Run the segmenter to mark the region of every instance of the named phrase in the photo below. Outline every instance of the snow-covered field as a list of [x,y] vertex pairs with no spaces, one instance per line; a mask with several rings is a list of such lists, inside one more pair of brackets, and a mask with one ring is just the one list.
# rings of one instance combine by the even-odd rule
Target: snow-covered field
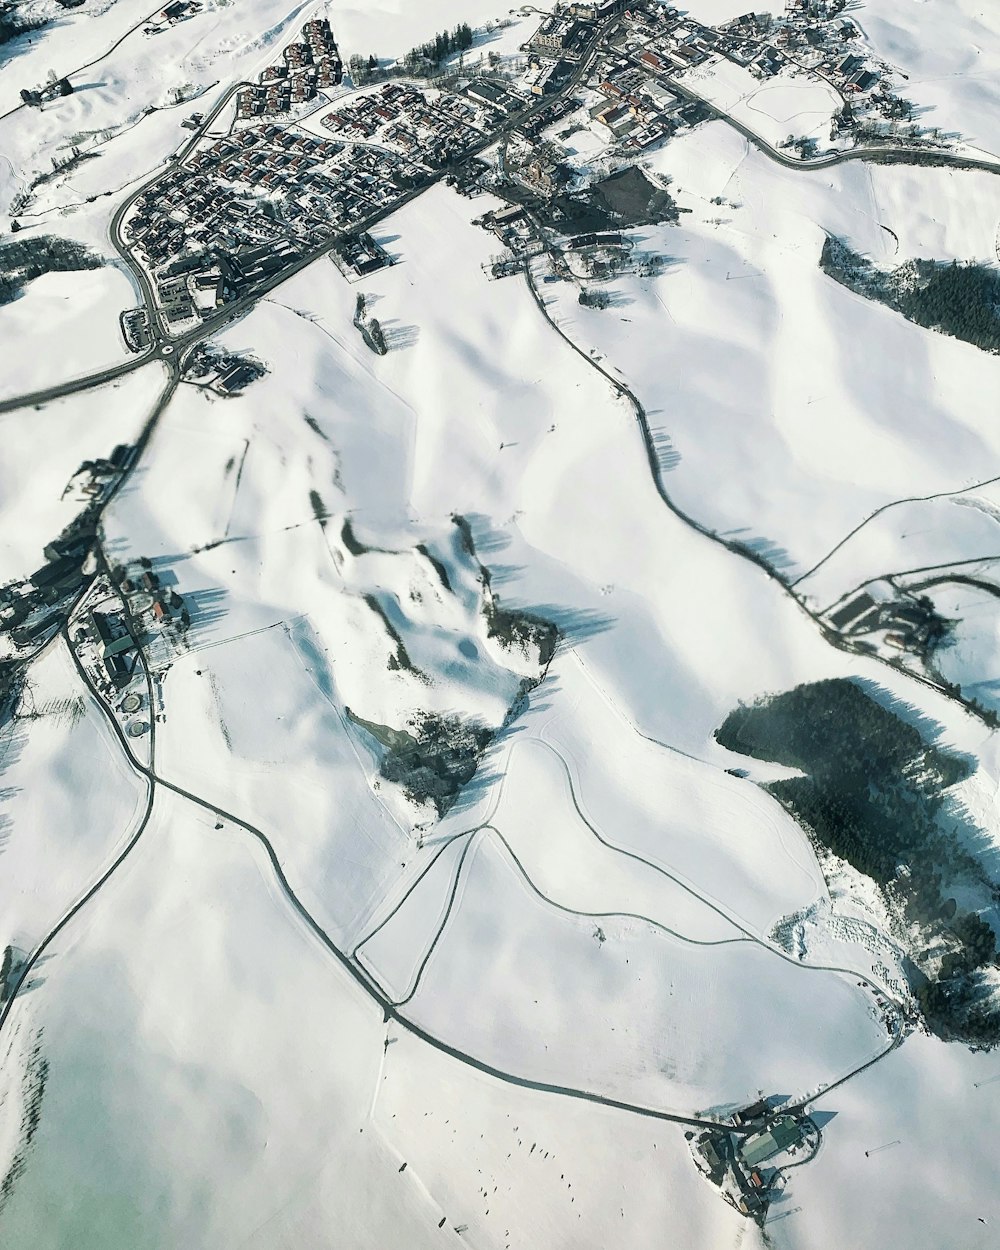
[[1000,156],[1000,15],[995,7],[977,0],[961,0],[946,4],[939,0],[878,0],[852,14],[865,33],[874,52],[901,71],[900,93],[928,112],[923,115],[924,124],[934,126],[992,154]]
[[92,700],[82,696],[64,643],[57,637],[32,667],[32,681],[25,700],[25,719],[4,727],[0,756],[2,795],[0,819],[3,841],[2,942],[26,953],[32,950],[118,854],[138,827],[146,802],[147,785],[129,771],[103,717]]
[[0,462],[0,499],[14,523],[4,527],[0,545],[0,578],[4,583],[30,575],[43,561],[43,549],[78,513],[81,505],[75,493],[66,489],[83,461],[108,456],[117,444],[135,441],[165,386],[164,371],[155,362],[106,385],[51,401],[36,408],[24,408],[0,415],[4,452]]
[[[167,412],[129,489],[114,503],[107,529],[121,556],[150,555],[195,604],[190,651],[177,655],[164,680],[166,720],[158,729],[157,772],[265,831],[298,898],[345,950],[382,924],[360,961],[427,1031],[512,1074],[684,1112],[750,1097],[761,1084],[806,1094],[872,1057],[886,1042],[868,991],[838,974],[795,967],[766,938],[775,920],[821,901],[825,888],[808,846],[792,822],[749,782],[727,776],[710,732],[736,700],[834,672],[858,672],[903,688],[902,679],[832,653],[786,595],[759,571],[693,535],[667,512],[653,489],[631,413],[569,346],[539,334],[540,318],[523,283],[490,284],[480,270],[490,242],[468,223],[481,205],[442,189],[428,193],[379,232],[401,262],[363,284],[396,349],[375,358],[349,324],[355,292],[322,260],[224,335],[228,347],[254,350],[271,371],[239,400],[222,400],[185,386]],[[441,552],[450,513],[468,514],[502,599],[554,614],[568,642],[510,745],[491,752],[482,785],[423,842],[428,820],[382,782],[342,713],[361,699],[411,698],[401,677],[386,684],[367,620],[343,611],[345,587],[361,576],[388,590],[403,570],[412,589],[416,544]],[[462,678],[425,650],[429,706],[455,706]],[[348,513],[359,541],[399,554],[353,557],[337,538]],[[194,459],[223,489],[204,493],[184,466]],[[770,1018],[804,1017],[776,1049]],[[304,1196],[298,1217],[308,1227],[315,1198]],[[317,493],[330,520],[318,523],[309,492]],[[960,742],[974,739],[953,716],[949,726]],[[443,837],[459,840],[436,860]]]
[[[123,361],[128,354],[119,329],[117,314],[134,303],[131,285],[121,272],[109,267],[80,272],[44,274],[30,283],[18,300],[0,307],[0,335],[9,343],[33,343],[32,352],[12,354],[10,366],[4,368],[2,398],[12,397],[33,389],[39,364],[35,351],[56,362],[52,375],[54,381],[72,379]],[[81,323],[90,329],[85,336],[77,332]]]
[[639,395],[668,453],[666,483],[676,503],[711,527],[760,551],[791,579],[804,573],[875,509],[902,498],[961,489],[994,474],[1000,462],[1000,432],[991,416],[1000,376],[1000,361],[966,344],[913,325],[890,310],[856,296],[823,274],[818,264],[825,231],[847,239],[852,247],[892,264],[917,255],[988,261],[1000,215],[1000,199],[992,175],[851,164],[813,174],[779,168],[719,122],[677,138],[657,154],[655,168],[673,178],[671,190],[690,213],[679,225],[636,231],[636,248],[668,258],[660,278],[620,277],[611,284],[614,306],[603,311],[580,307],[575,286],[566,282],[543,287],[557,321],[584,350],[592,350]]
[[822,151],[829,146],[831,118],[843,105],[842,98],[827,81],[802,70],[789,69],[763,84],[746,68],[724,59],[717,59],[686,73],[680,80],[694,92],[743,124],[771,146],[778,147],[791,135],[804,139],[814,138]]
[[[826,858],[762,784],[794,771],[724,750],[714,732],[735,706],[828,677],[853,677],[969,762],[950,809],[982,827],[969,841],[990,873],[999,851],[1000,738],[958,702],[896,667],[834,647],[813,616],[869,580],[973,561],[977,581],[926,588],[954,628],[938,672],[997,706],[997,596],[998,358],[916,325],[834,283],[817,264],[826,232],[888,268],[915,257],[995,260],[1000,182],[986,172],[848,163],[816,172],[780,168],[719,121],[681,133],[647,158],[684,210],[678,224],[631,230],[632,258],[664,257],[659,276],[616,275],[607,309],[581,305],[578,284],[537,256],[527,277],[489,278],[498,242],[473,221],[504,201],[436,184],[372,230],[395,264],[350,283],[322,256],[218,332],[212,346],[259,360],[267,372],[236,397],[181,379],[99,524],[100,551],[166,602],[182,597],[190,628],[150,623],[144,646],[157,694],[153,733],[130,745],[84,683],[60,634],[26,668],[26,692],[0,731],[1,942],[18,962],[44,948],[12,1003],[0,997],[0,1244],[13,1250],[268,1250],[282,1246],[548,1248],[777,1246],[791,1250],[986,1247],[1000,1181],[989,1129],[997,1060],[912,1029],[906,936],[869,879]],[[178,122],[260,68],[313,13],[327,12],[343,51],[392,57],[462,20],[479,27],[509,16],[481,0],[306,6],[213,4],[156,37],[128,29],[149,15],[129,0],[90,14],[71,10],[9,63],[5,81],[91,59],[94,85],[44,109],[0,117],[2,195],[13,196],[77,136],[103,154],[40,186],[23,225],[83,242],[113,263],[97,270],[40,277],[0,313],[0,400],[124,360],[117,314],[138,299],[105,235],[114,207],[187,136]],[[24,579],[83,504],[67,484],[81,463],[136,442],[169,383],[172,365],[149,364],[112,383],[2,414],[0,582]],[[903,91],[984,147],[972,105],[990,101],[992,78],[970,71],[961,37],[991,66],[1000,45],[972,0],[875,0],[855,15],[875,51],[913,75]],[[786,1172],[764,1233],[722,1201],[693,1165],[684,1133],[765,1093],[808,1107],[823,1135],[816,1158]],[[825,128],[836,100],[813,79],[735,80],[719,102],[770,141]],[[421,793],[420,733],[452,717],[485,730],[477,772],[443,815]],[[506,608],[532,613],[560,631],[552,663],[496,626]],[[485,31],[473,53],[515,53],[539,13]],[[378,356],[352,324],[359,292],[389,346]],[[717,22],[743,11],[726,0],[692,0],[692,15]],[[172,86],[201,88],[199,103],[167,108]],[[59,925],[135,838],[134,846],[85,905]]]

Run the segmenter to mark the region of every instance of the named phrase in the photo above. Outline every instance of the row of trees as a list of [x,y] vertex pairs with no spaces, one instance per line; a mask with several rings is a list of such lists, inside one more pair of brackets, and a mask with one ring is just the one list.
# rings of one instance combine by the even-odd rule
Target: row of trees
[[467,23],[460,23],[451,31],[441,31],[432,40],[411,49],[402,60],[408,73],[417,73],[424,68],[436,68],[453,53],[466,51],[473,46],[473,31]]
[[[474,37],[472,28],[466,23],[461,23],[452,30],[440,32],[431,40],[410,50],[402,59],[402,68],[409,75],[427,74],[438,68],[448,57],[457,52],[463,52],[472,47]],[[380,69],[378,58],[373,53],[366,58],[356,53],[348,59],[348,68],[353,82],[357,85],[362,85],[386,76],[386,71]]]
[[355,85],[363,85],[373,79],[378,71],[378,60],[373,53],[367,59],[358,54],[353,54],[348,61],[348,68],[351,78]]

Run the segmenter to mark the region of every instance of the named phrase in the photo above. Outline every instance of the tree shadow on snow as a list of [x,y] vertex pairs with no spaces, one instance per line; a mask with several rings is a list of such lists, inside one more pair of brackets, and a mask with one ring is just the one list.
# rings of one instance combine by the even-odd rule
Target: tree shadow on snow
[[228,598],[228,592],[220,588],[210,588],[190,592],[182,597],[190,615],[189,637],[193,645],[203,641],[211,626],[222,620],[226,614],[225,603]]
[[554,604],[540,604],[529,607],[531,613],[553,623],[559,631],[560,638],[557,647],[557,653],[570,649],[612,628],[617,619],[596,609]]
[[[659,471],[664,473],[672,471],[681,463],[682,455],[674,445],[670,436],[664,429],[651,429],[653,445]],[[653,415],[647,412],[647,416]]]
[[770,569],[779,575],[786,573],[795,567],[795,562],[786,548],[766,537],[753,534],[747,526],[723,532],[723,536],[734,547],[746,553],[758,563],[766,564]]
[[388,351],[398,351],[413,346],[418,342],[420,334],[419,326],[413,325],[405,325],[396,320],[380,323]]
[[495,526],[493,520],[485,514],[477,513],[466,513],[465,518],[471,529],[476,552],[482,557],[487,555],[499,553],[509,547],[512,541],[510,534],[506,531]]

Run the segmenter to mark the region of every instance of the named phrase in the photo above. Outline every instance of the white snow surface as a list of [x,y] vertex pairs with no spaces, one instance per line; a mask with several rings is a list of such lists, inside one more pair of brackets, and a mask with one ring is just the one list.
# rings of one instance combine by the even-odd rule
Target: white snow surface
[[[280,1245],[542,1247],[762,1246],[762,1232],[725,1204],[692,1165],[683,1130],[767,1092],[808,1104],[824,1134],[816,1160],[786,1173],[766,1243],[791,1249],[988,1246],[1000,1178],[988,1133],[998,1060],[912,1031],[892,1050],[881,995],[910,1007],[901,938],[871,882],[824,858],[761,783],[788,771],[724,751],[713,734],[733,706],[829,676],[863,679],[971,762],[953,798],[983,831],[976,853],[996,864],[1000,739],[981,719],[900,669],[833,647],[811,616],[871,579],[970,570],[983,585],[947,581],[926,590],[955,627],[937,671],[998,708],[997,524],[998,358],[913,324],[835,284],[817,265],[826,232],[888,268],[917,257],[995,261],[999,184],[986,172],[849,163],[814,172],[780,168],[719,121],[683,133],[647,158],[685,210],[678,224],[630,231],[635,253],[667,257],[660,277],[617,276],[608,309],[584,308],[572,282],[486,277],[497,243],[472,220],[503,201],[435,186],[373,230],[396,264],[351,284],[323,257],[218,333],[213,345],[257,358],[268,372],[236,398],[181,382],[100,524],[107,559],[151,568],[192,614],[186,636],[156,633],[158,720],[131,759],[57,637],[28,665],[26,691],[0,735],[1,946],[41,955],[0,1025],[0,1187],[0,1241],[16,1250],[269,1250]],[[39,278],[0,312],[0,400],[124,360],[117,315],[137,299],[106,238],[114,207],[184,138],[179,121],[267,63],[309,16],[328,14],[342,50],[391,58],[461,20],[479,28],[472,56],[515,51],[541,15],[508,16],[480,0],[303,5],[206,3],[198,15],[150,38],[138,0],[67,12],[8,63],[0,102],[1,209],[75,143],[95,156],[36,186],[23,225],[85,242],[110,263],[101,269]],[[2,414],[0,583],[24,579],[81,504],[63,489],[80,464],[139,438],[168,381],[154,363],[109,384]],[[975,0],[876,0],[850,14],[931,124],[998,152],[996,15]],[[496,733],[472,781],[444,817],[379,771],[385,743],[430,715],[475,721]],[[769,141],[825,128],[833,98],[805,77],[749,85],[726,69],[727,105]],[[556,623],[561,639],[550,666],[490,633],[492,599]],[[39,112],[16,109],[19,85],[90,62],[91,85]],[[391,349],[376,357],[351,324],[361,290]],[[744,10],[729,0],[692,0],[692,15],[719,22]],[[608,379],[632,389],[654,436],[652,464],[633,407]],[[173,87],[202,93],[174,106]]]
[[[5,528],[0,542],[0,578],[5,582],[27,577],[43,563],[43,547],[77,515],[80,503],[65,489],[83,461],[108,456],[116,445],[136,440],[147,415],[166,383],[161,366],[153,363],[116,381],[35,407],[22,408],[0,415],[4,452],[0,462],[0,498],[5,512],[17,518],[17,524]],[[45,456],[39,456],[39,446],[45,446]]]

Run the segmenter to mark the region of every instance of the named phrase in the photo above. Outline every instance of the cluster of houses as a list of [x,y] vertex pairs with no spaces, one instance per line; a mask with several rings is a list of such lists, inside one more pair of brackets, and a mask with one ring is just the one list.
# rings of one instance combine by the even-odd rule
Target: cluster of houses
[[746,13],[718,27],[718,50],[729,59],[746,66],[759,78],[767,78],[777,73],[792,60],[796,66],[820,73],[846,95],[867,93],[880,82],[880,74],[868,65],[864,55],[847,50],[859,36],[858,27],[849,20],[838,20],[845,5],[841,0],[831,4],[814,0],[789,0],[785,13],[773,17],[765,13]]
[[194,323],[247,292],[297,257],[324,244],[335,230],[349,232],[378,210],[388,206],[419,178],[420,170],[393,153],[374,147],[349,147],[331,140],[265,123],[212,142],[176,167],[137,200],[123,230],[133,249],[153,272],[160,310],[171,329]]
[[[602,4],[567,4],[546,19],[524,47],[529,56],[529,68],[522,85],[535,96],[559,89],[574,66],[573,48],[589,40],[594,24],[620,17],[589,73],[587,85],[599,98],[590,105],[590,118],[604,128],[610,140],[624,150],[643,150],[669,137],[677,129],[688,106],[663,80],[672,73],[700,64],[712,53],[711,31],[691,21],[681,19],[677,11],[657,3],[635,3],[626,10],[622,4],[609,0]],[[529,143],[540,135],[541,130],[577,107],[580,102],[561,98],[553,103],[558,115],[534,117],[522,136]],[[544,190],[554,171],[547,171],[532,180],[533,189]]]
[[237,119],[242,120],[277,116],[314,99],[318,91],[339,85],[343,77],[343,66],[329,21],[325,18],[308,21],[302,29],[302,41],[290,44],[283,49],[281,60],[269,65],[261,72],[259,84],[244,88],[237,95]]
[[[748,12],[712,28],[669,6],[651,0],[629,6],[614,40],[614,48],[661,81],[704,64],[715,58],[725,58],[747,68],[758,79],[774,77],[792,61],[796,67],[819,72],[846,95],[867,93],[880,82],[880,75],[859,52],[849,48],[860,35],[854,22],[838,19],[845,0],[789,0],[786,10],[778,15]],[[612,121],[627,126],[623,116]],[[538,47],[534,39],[528,47]]]
[[236,395],[267,372],[265,367],[252,357],[222,351],[215,345],[210,346],[203,342],[197,345],[185,359],[183,374],[185,379],[190,380],[225,397]]
[[824,616],[830,628],[852,641],[859,649],[891,656],[892,652],[911,652],[924,658],[943,637],[944,624],[927,597],[902,588],[889,580],[877,580],[850,594],[831,607]]
[[864,58],[854,54],[848,54],[836,65],[836,72],[841,81],[842,89],[848,93],[862,93],[869,90],[879,82],[879,75],[865,66]]
[[[190,615],[181,596],[152,569],[150,560],[141,560],[134,568],[118,574],[118,590],[105,578],[96,581],[71,628],[72,640],[78,656],[100,691],[110,700],[117,700],[141,670],[139,646],[155,638],[184,631],[190,624]],[[142,696],[132,690],[120,705],[120,710],[128,716],[142,708]],[[144,733],[148,726],[144,723],[135,726],[136,731]]]
[[131,444],[119,444],[108,456],[83,462],[62,492],[85,505],[64,530],[44,546],[45,562],[27,578],[18,580],[0,588],[0,632],[7,635],[17,649],[33,648],[46,641],[62,625],[73,602],[93,577],[93,554],[100,505],[132,465],[136,450]]
[[77,631],[76,640],[78,646],[90,643],[96,652],[94,657],[99,663],[98,671],[105,693],[123,689],[131,680],[138,661],[136,642],[121,612],[94,609],[90,612],[87,626]]
[[820,1133],[808,1116],[784,1114],[767,1099],[762,1099],[735,1112],[731,1129],[714,1128],[697,1135],[689,1134],[689,1142],[695,1163],[706,1178],[720,1190],[724,1199],[741,1212],[762,1224],[780,1180],[780,1166],[794,1157],[801,1148],[816,1148]]
[[522,205],[510,205],[504,208],[489,211],[473,223],[493,233],[506,250],[503,254],[493,256],[489,264],[483,266],[484,272],[496,279],[512,276],[521,272],[525,261],[548,250],[548,245],[531,217]]
[[322,118],[323,127],[354,142],[376,144],[429,167],[440,167],[462,156],[488,133],[491,115],[486,101],[479,99],[470,89],[465,98],[458,95],[424,91],[408,84],[389,82],[347,106],[331,111]]
[[68,606],[91,575],[85,571],[94,543],[97,513],[93,506],[89,506],[57,537],[44,548],[45,562],[28,578],[0,588],[0,629],[18,649],[30,649],[46,641],[64,622]]
[[624,149],[642,150],[672,136],[691,107],[656,76],[659,62],[653,63],[653,54],[643,52],[638,66],[630,61],[607,57],[595,89],[601,98],[590,109],[591,118],[603,126]]
[[129,597],[130,610],[141,622],[144,618],[149,624],[161,627],[172,625],[186,628],[190,623],[190,616],[182,598],[177,592],[165,584],[161,576],[152,570],[150,561],[142,559],[134,571],[127,571],[119,583],[120,592]]
[[195,16],[203,8],[199,0],[171,0],[166,6],[149,20],[149,24],[144,27],[144,34],[149,35],[155,35],[182,21]]
[[520,50],[528,54],[529,69],[523,84],[532,95],[544,95],[557,90],[576,64],[594,32],[595,24],[603,23],[620,13],[625,7],[624,0],[601,0],[601,3],[570,3],[561,5],[547,17]]
[[107,456],[83,462],[64,489],[63,498],[70,496],[85,505],[64,530],[44,546],[45,562],[29,576],[0,588],[0,630],[17,649],[31,649],[43,644],[63,625],[74,602],[94,576],[93,554],[99,515],[99,506],[132,465],[136,449],[130,444],[120,444]]
[[555,59],[578,60],[593,32],[595,23],[602,23],[624,10],[625,6],[624,0],[602,0],[592,3],[569,3],[559,6],[555,12],[545,18],[540,26],[523,47],[523,51]]
[[640,58],[647,67],[657,72],[668,73],[683,72],[699,66],[715,53],[718,36],[715,30],[679,13],[676,9],[655,4],[629,11],[622,46],[631,50],[643,50]]
[[[782,15],[748,12],[714,29],[657,0],[639,0],[626,8],[612,4],[564,4],[545,20],[525,46],[531,63],[523,84],[529,92],[542,95],[560,85],[573,60],[568,51],[592,29],[591,21],[615,17],[586,85],[602,97],[590,105],[590,116],[619,148],[642,150],[671,136],[684,121],[698,121],[698,109],[671,88],[671,79],[724,57],[747,68],[756,77],[766,79],[777,74],[793,60],[796,67],[819,72],[850,101],[855,95],[890,117],[906,115],[905,103],[888,96],[884,83],[881,96],[870,94],[880,81],[880,73],[853,43],[861,36],[854,22],[839,17],[846,0],[789,0]],[[835,131],[854,126],[858,106],[852,102],[834,122]]]
[[363,232],[359,234],[346,236],[337,243],[336,254],[344,266],[348,267],[357,277],[366,275],[392,264],[392,258],[368,232]]

